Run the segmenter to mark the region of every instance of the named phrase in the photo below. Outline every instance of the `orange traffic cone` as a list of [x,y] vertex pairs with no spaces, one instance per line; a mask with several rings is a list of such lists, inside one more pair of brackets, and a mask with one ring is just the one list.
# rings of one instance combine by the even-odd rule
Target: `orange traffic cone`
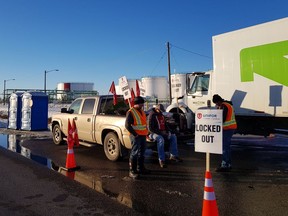
[[75,159],[73,147],[74,143],[73,136],[73,131],[70,122],[69,118],[68,120],[68,131],[67,142],[68,148],[67,153],[66,164],[66,168],[68,171],[71,170],[79,169],[80,168],[76,166],[76,163]]
[[72,131],[73,129],[73,134],[74,144],[78,147],[79,146],[79,142],[78,133],[75,121],[73,118]]
[[206,171],[205,176],[204,196],[203,203],[202,216],[217,216],[219,215],[214,190],[213,186],[212,177],[211,173],[208,171]]

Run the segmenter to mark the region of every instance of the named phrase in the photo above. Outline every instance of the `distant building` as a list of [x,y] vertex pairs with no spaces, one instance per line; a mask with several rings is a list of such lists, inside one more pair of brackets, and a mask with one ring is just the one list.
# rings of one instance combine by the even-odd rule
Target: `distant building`
[[74,82],[69,82],[63,83],[63,82],[57,84],[57,100],[67,100],[67,97],[71,97],[75,98],[78,97],[72,94],[76,94],[79,96],[84,96],[80,94],[82,93],[81,92],[86,94],[90,92],[91,92],[92,95],[94,91],[96,95],[96,92],[98,95],[98,92],[93,90],[94,86],[94,83],[90,83]]

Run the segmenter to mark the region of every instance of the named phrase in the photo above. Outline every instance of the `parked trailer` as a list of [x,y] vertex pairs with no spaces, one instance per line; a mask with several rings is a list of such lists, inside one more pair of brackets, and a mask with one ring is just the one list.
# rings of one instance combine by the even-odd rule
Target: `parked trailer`
[[[194,112],[199,108],[205,106],[210,103],[213,95],[218,93],[224,99],[232,101],[234,106],[238,127],[237,132],[243,134],[257,134],[268,135],[280,129],[288,130],[288,30],[288,18],[282,19],[238,30],[218,35],[212,37],[213,43],[213,61],[214,69],[211,71],[190,73],[186,74],[186,83],[181,82],[187,89],[180,102],[187,105]],[[168,109],[178,106],[175,102]]]

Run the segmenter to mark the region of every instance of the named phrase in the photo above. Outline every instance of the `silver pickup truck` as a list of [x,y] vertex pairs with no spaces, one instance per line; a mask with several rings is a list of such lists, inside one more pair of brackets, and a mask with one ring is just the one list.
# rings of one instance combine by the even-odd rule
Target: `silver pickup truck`
[[96,144],[103,145],[105,154],[108,159],[112,161],[116,161],[126,153],[127,153],[127,149],[131,149],[131,143],[129,137],[129,133],[125,127],[125,119],[126,113],[130,106],[124,101],[123,97],[118,96],[116,106],[113,105],[113,95],[105,95],[103,96],[84,97],[75,99],[72,103],[69,108],[62,108],[60,114],[53,115],[51,124],[53,136],[53,140],[56,145],[64,144],[67,139],[68,129],[68,118],[72,124],[74,118],[76,125],[80,144],[87,146],[92,146]]

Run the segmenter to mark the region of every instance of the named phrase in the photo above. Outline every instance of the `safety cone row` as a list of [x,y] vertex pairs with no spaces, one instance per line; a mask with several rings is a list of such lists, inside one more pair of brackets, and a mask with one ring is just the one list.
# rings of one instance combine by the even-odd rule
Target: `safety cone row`
[[217,216],[219,215],[214,190],[212,179],[212,175],[211,175],[210,171],[206,171],[205,176],[204,196],[203,202],[202,215],[203,216]]
[[69,118],[68,121],[68,129],[67,144],[68,148],[67,152],[66,165],[66,170],[71,171],[73,171],[78,169],[81,167],[76,166],[76,164],[74,152],[73,145],[74,147],[73,131],[74,131],[71,125],[70,120]]

